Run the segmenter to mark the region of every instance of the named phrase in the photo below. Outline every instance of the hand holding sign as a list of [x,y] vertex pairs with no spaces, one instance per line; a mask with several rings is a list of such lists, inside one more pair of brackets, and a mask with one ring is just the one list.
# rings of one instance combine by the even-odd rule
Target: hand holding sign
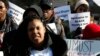
[[90,12],[86,12],[82,13],[78,13],[70,14],[68,15],[69,19],[69,25],[71,33],[73,31],[75,31],[78,27],[82,27],[80,28],[84,29],[86,25],[90,23]]

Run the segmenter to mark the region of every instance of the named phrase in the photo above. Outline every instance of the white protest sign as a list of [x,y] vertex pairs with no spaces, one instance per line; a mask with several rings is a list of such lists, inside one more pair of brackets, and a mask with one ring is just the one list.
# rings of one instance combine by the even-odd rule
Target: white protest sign
[[67,44],[68,46],[68,50],[67,55],[70,56],[95,56],[99,54],[100,54],[100,41],[96,40],[84,40],[70,39],[66,39]]
[[78,27],[82,27],[80,28],[84,29],[86,25],[90,23],[90,12],[83,12],[85,13],[80,13],[68,14],[69,20],[69,25],[71,33],[73,31],[75,31]]
[[51,23],[47,24],[54,32],[56,35],[57,33],[57,28],[55,24],[56,23]]
[[100,0],[92,0],[99,6],[100,6]]
[[70,7],[70,5],[65,5],[67,6],[63,6],[55,8],[54,7],[55,17],[58,16],[62,19],[67,20],[68,20],[68,14],[72,13],[71,12]]
[[9,7],[10,7],[8,11],[8,14],[12,17],[13,21],[16,21],[14,22],[18,25],[23,21],[22,17],[25,10],[18,6],[10,2],[9,3]]

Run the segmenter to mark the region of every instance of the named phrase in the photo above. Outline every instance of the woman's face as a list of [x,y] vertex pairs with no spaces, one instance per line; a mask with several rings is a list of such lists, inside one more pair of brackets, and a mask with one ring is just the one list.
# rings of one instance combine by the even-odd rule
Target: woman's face
[[42,43],[44,39],[45,33],[46,31],[44,26],[42,22],[38,19],[34,19],[33,21],[29,22],[28,27],[28,34],[29,38],[34,44],[38,45]]
[[5,19],[1,17],[4,17],[6,15],[7,11],[7,9],[5,5],[1,0],[0,3],[0,21],[3,21]]
[[78,13],[85,12],[89,11],[88,7],[85,5],[83,4],[79,6],[76,11]]

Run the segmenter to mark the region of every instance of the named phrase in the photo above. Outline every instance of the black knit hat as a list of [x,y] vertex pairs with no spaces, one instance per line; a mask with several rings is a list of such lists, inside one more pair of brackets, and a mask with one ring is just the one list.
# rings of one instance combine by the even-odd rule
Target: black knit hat
[[50,8],[54,8],[53,3],[53,1],[51,0],[41,0],[40,5],[42,9]]

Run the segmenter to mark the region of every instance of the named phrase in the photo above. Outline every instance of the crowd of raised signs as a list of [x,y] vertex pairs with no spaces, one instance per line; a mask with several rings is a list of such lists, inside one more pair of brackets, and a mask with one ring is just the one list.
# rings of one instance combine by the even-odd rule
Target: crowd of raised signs
[[68,5],[63,6],[59,7],[54,7],[53,4],[52,0],[40,0],[42,1],[38,4],[33,4],[31,5],[27,8],[25,10],[22,17],[22,22],[17,24],[14,19],[18,20],[19,16],[18,19],[14,14],[18,16],[19,15],[15,13],[17,12],[21,13],[14,8],[12,8],[10,4],[10,8],[16,11],[16,12],[11,11],[9,12],[10,14],[12,13],[14,15],[10,15],[8,14],[9,5],[7,0],[0,0],[0,50],[3,51],[3,55],[6,56],[67,56],[68,47],[66,42],[65,39],[77,39],[84,40],[82,39],[89,40],[99,40],[100,38],[100,27],[97,21],[94,20],[97,19],[93,16],[90,10],[90,6],[87,0],[77,0],[77,1],[73,7],[73,8]]

